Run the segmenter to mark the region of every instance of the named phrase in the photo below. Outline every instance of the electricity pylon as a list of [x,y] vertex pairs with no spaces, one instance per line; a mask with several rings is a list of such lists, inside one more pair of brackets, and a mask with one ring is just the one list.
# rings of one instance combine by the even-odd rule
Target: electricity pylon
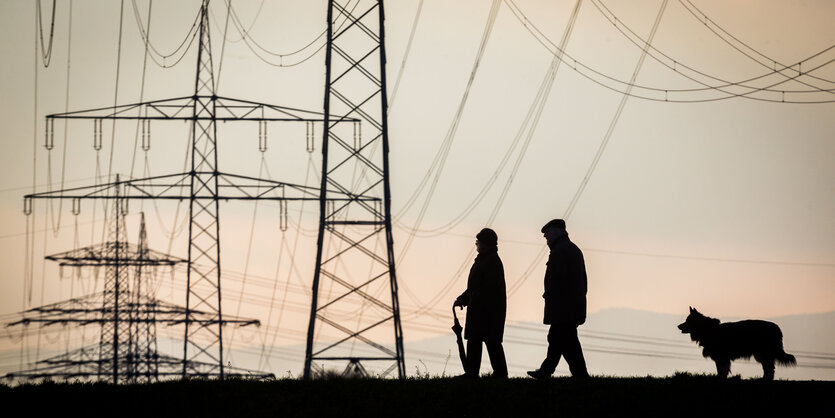
[[[34,199],[73,199],[73,208],[80,206],[80,200],[99,199],[113,200],[114,190],[121,190],[121,199],[159,199],[189,201],[189,239],[186,300],[181,324],[185,324],[181,376],[224,376],[223,326],[227,324],[260,324],[256,321],[225,320],[222,310],[220,223],[219,202],[233,200],[267,200],[279,202],[279,213],[286,225],[287,201],[321,200],[318,188],[223,172],[218,165],[216,122],[257,122],[263,127],[269,122],[307,123],[308,127],[328,119],[320,113],[218,96],[215,89],[209,22],[209,0],[201,3],[196,75],[193,94],[189,96],[57,114],[47,116],[47,145],[52,143],[54,119],[88,119],[94,122],[94,147],[101,149],[102,120],[137,120],[141,122],[144,147],[151,121],[188,121],[192,126],[190,158],[191,168],[189,172],[116,182],[29,195],[25,196],[24,211],[30,213]],[[326,201],[340,205],[359,202],[364,205],[379,205],[379,198],[338,190],[330,190]],[[340,122],[358,123],[357,117],[335,116]],[[189,368],[196,364],[203,365],[198,368]]]
[[[181,375],[182,360],[158,353],[156,328],[157,324],[169,326],[183,323],[185,308],[157,300],[148,282],[151,269],[183,263],[187,260],[150,250],[148,246],[143,213],[141,217],[138,244],[128,244],[123,205],[118,188],[114,197],[113,212],[107,226],[108,238],[104,243],[47,256],[48,260],[58,262],[62,268],[105,268],[104,290],[98,293],[30,309],[20,314],[17,319],[9,322],[7,326],[33,326],[48,327],[54,325],[73,324],[83,326],[98,324],[101,330],[98,344],[69,351],[63,354],[36,361],[36,368],[6,374],[7,379],[85,379],[108,380],[114,383],[138,383],[158,381],[160,377]],[[272,375],[236,368],[231,374],[242,376],[268,377]],[[210,369],[213,365],[190,362],[189,369]],[[236,320],[241,325],[253,324],[255,320]],[[195,313],[204,320],[210,319],[211,315]]]
[[[396,369],[398,378],[405,377],[403,341],[392,239],[391,198],[389,179],[387,110],[383,0],[342,1],[330,0],[328,4],[326,60],[326,80],[324,106],[326,120],[322,150],[323,157],[317,259],[312,288],[312,303],[307,336],[304,377],[311,378],[313,368],[328,362],[348,362],[344,373],[364,374],[366,369],[360,362],[379,361],[393,363],[380,374],[384,376]],[[354,199],[338,205],[331,203],[328,187],[350,194],[375,196],[380,198],[379,204]],[[361,120],[359,125],[345,118],[334,120],[329,116],[338,113]],[[336,332],[335,336],[319,335],[323,332]],[[392,341],[387,344],[380,343],[383,339]]]

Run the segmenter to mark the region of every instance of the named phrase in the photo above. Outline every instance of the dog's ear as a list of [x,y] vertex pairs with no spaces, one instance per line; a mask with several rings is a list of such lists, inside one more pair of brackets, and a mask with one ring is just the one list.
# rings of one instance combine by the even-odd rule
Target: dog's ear
[[692,306],[690,307],[689,308],[690,313],[693,313],[694,312],[694,308]]

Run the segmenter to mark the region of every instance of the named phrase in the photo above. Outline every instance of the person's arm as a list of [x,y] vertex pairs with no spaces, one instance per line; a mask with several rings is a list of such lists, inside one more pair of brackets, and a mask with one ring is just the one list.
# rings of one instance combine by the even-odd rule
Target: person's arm
[[456,299],[453,305],[454,306],[462,306],[460,307],[468,306],[470,298],[469,288],[460,295]]

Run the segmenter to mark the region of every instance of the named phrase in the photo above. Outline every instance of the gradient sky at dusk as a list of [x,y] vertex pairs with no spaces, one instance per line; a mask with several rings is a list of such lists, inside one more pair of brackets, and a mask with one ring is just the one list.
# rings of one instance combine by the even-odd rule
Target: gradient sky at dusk
[[[762,317],[835,311],[835,65],[824,65],[835,58],[835,2],[824,0],[755,1],[669,0],[654,37],[652,55],[646,57],[633,83],[657,89],[632,91],[661,101],[629,97],[587,184],[568,219],[568,232],[585,254],[589,276],[589,311],[623,308],[684,315],[692,305],[713,316]],[[438,152],[461,102],[490,10],[491,1],[398,0],[386,2],[393,212],[406,340],[445,333],[446,320],[417,312],[426,307],[444,313],[465,286],[474,237],[498,206],[494,223],[509,287],[508,321],[539,321],[544,259],[524,275],[545,243],[538,229],[550,219],[564,216],[611,125],[624,94],[603,87],[582,74],[622,91],[625,87],[605,77],[629,82],[641,53],[606,17],[606,8],[639,37],[647,38],[662,1],[584,1],[566,50],[572,58],[560,66],[541,118],[527,146],[513,148],[502,171],[496,172],[519,130],[552,59],[550,42],[559,43],[575,1],[518,0],[502,3],[438,183],[416,237],[409,239],[427,192],[406,205]],[[92,146],[92,124],[56,122],[55,147],[49,155],[43,146],[45,114],[192,94],[196,48],[172,55],[191,26],[200,2],[153,2],[150,38],[153,48],[143,76],[144,44],[137,27],[148,19],[148,0],[124,1],[121,52],[118,62],[120,2],[72,1],[72,32],[69,46],[69,1],[58,2],[50,67],[44,68],[36,35],[34,2],[0,2],[0,139],[4,150],[0,155],[0,315],[90,292],[101,280],[60,277],[58,267],[42,262],[43,256],[101,240],[101,226],[91,204],[75,217],[68,206],[36,207],[34,273],[30,284],[24,280],[26,226],[22,196],[35,190],[91,184],[97,168],[107,173],[113,140],[112,172],[135,176],[182,171],[188,131],[184,124],[155,125],[151,150],[134,152],[135,123],[105,129],[105,148],[97,155]],[[222,210],[225,311],[279,322],[277,344],[303,342],[315,254],[316,204],[290,206],[291,229],[281,232],[275,206],[229,203]],[[245,42],[232,22],[222,49],[226,5],[218,0],[212,4],[212,43],[219,95],[322,111],[324,55],[321,51],[299,65],[291,66],[314,49],[280,58],[262,50],[291,52],[306,45],[324,30],[326,1],[233,1],[237,15],[252,37]],[[321,155],[305,152],[303,128],[271,126],[270,149],[261,157],[255,125],[246,128],[220,127],[222,164],[232,170],[317,185]],[[185,257],[184,207],[144,204],[152,248]],[[788,91],[689,103],[669,102],[722,98],[723,92],[672,92],[704,87],[684,77],[688,67],[713,77],[693,76],[712,86],[760,77],[746,84]],[[801,72],[821,67],[791,82],[734,48],[717,35],[720,27],[764,56],[734,44],[756,58],[794,66],[782,73],[797,77],[796,64],[824,51],[800,66]],[[160,272],[156,283],[161,297],[178,298],[182,273]],[[498,178],[476,207],[452,227],[445,227],[467,208],[493,174]],[[408,60],[401,67],[418,3],[423,5]],[[135,238],[140,203],[132,204],[128,224]],[[44,4],[45,44],[48,40],[51,4]],[[788,104],[780,100],[831,101],[817,104]],[[529,32],[510,8],[527,16]],[[790,93],[815,88],[829,91]]]

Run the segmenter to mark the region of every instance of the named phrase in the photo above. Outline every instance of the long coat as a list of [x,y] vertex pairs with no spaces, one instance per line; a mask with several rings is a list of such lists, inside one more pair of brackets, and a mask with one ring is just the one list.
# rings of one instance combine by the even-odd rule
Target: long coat
[[467,311],[464,338],[489,342],[502,342],[506,313],[506,286],[502,262],[496,250],[491,251],[487,250],[478,254],[469,273],[467,288],[457,299],[455,304],[469,307]]
[[545,275],[543,296],[545,300],[544,324],[578,325],[583,324],[586,318],[586,310],[587,278],[583,255],[580,249],[566,235],[559,238],[552,244]]

